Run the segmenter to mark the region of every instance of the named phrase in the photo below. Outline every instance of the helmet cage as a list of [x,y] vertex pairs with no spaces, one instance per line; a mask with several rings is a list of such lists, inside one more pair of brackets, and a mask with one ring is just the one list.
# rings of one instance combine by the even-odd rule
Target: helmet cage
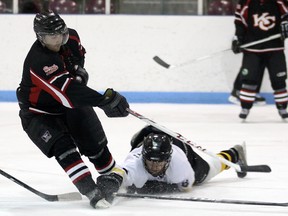
[[172,151],[172,147],[171,145],[172,141],[168,135],[164,134],[156,134],[152,133],[145,137],[144,139],[142,153],[142,157],[145,168],[150,174],[156,177],[157,176],[163,176],[165,173],[169,165],[171,158]]

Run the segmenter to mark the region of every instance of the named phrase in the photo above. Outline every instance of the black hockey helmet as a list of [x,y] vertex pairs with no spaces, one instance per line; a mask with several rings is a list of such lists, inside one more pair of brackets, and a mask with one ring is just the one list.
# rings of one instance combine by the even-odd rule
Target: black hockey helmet
[[34,32],[35,32],[38,39],[42,42],[43,42],[43,36],[48,35],[55,35],[59,34],[64,36],[62,44],[65,44],[67,41],[69,36],[67,27],[63,19],[56,13],[50,10],[51,11],[40,12],[42,13],[37,13],[34,19]]
[[[159,176],[165,173],[165,172],[169,165],[171,157],[172,151],[172,142],[171,138],[167,135],[162,133],[160,134],[151,133],[146,137],[144,138],[142,152],[142,156],[144,164],[145,167],[148,172],[154,176]],[[156,166],[155,164],[153,165],[156,161]],[[158,168],[156,167],[159,166]]]

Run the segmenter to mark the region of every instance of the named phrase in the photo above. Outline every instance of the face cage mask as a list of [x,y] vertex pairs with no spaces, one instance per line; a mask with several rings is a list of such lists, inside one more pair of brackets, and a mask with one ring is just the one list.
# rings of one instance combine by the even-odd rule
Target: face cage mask
[[[145,159],[143,158],[144,165],[147,172],[149,173],[154,177],[162,177],[164,176],[166,171],[169,166],[171,157],[167,160],[161,161],[156,161]],[[154,168],[160,165],[160,168],[158,169],[156,168],[156,169]],[[157,171],[157,172],[154,171],[157,169]]]

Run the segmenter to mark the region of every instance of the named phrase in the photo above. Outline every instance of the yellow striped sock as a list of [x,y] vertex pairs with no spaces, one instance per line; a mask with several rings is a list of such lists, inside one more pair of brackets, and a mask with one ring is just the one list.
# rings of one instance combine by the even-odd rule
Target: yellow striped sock
[[[232,159],[231,155],[225,152],[221,152],[217,155],[227,160],[232,161]],[[221,171],[229,169],[230,167],[223,163],[222,162],[222,166]]]

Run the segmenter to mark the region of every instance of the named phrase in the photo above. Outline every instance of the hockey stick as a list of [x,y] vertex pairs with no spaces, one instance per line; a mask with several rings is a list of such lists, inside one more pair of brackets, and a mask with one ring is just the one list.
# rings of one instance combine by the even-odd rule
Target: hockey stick
[[288,203],[270,202],[255,201],[241,200],[220,199],[201,198],[191,197],[168,196],[160,195],[154,195],[146,194],[148,195],[142,194],[137,194],[119,193],[115,193],[114,196],[117,197],[135,198],[154,199],[165,200],[180,201],[184,201],[203,202],[213,203],[232,204],[251,205],[271,206],[278,206],[287,207]]
[[12,181],[23,187],[33,193],[48,201],[71,201],[82,200],[82,197],[80,193],[76,192],[67,193],[56,195],[54,195],[46,194],[35,189],[31,187],[23,182],[12,176],[6,172],[0,169],[0,174]]
[[163,126],[158,124],[152,120],[147,118],[140,114],[134,111],[127,107],[127,111],[132,115],[152,126],[183,142],[189,145],[195,149],[195,150],[202,151],[206,153],[212,157],[217,158],[223,163],[227,165],[228,166],[232,167],[238,172],[271,172],[271,168],[267,165],[255,165],[251,166],[239,165],[231,162],[221,157],[218,157],[215,153],[211,152],[206,149],[204,149],[186,138],[180,134],[172,131]]
[[231,50],[230,48],[228,49],[222,50],[211,54],[209,55],[204,56],[190,60],[186,62],[175,65],[169,64],[162,59],[158,56],[154,56],[153,59],[156,62],[160,65],[168,69],[171,68],[181,67],[187,65],[200,61],[210,58],[213,56],[214,56],[223,52],[229,51]]
[[[194,63],[200,61],[207,59],[224,52],[229,51],[232,49],[230,48],[228,49],[222,50],[211,54],[190,60],[189,60],[186,62],[175,65],[169,64],[162,59],[158,56],[154,56],[153,59],[156,62],[160,65],[167,69],[171,68],[180,67]],[[249,43],[245,44],[239,47],[243,49],[254,45],[262,43],[282,37],[281,36],[281,34],[276,34],[266,38]]]

